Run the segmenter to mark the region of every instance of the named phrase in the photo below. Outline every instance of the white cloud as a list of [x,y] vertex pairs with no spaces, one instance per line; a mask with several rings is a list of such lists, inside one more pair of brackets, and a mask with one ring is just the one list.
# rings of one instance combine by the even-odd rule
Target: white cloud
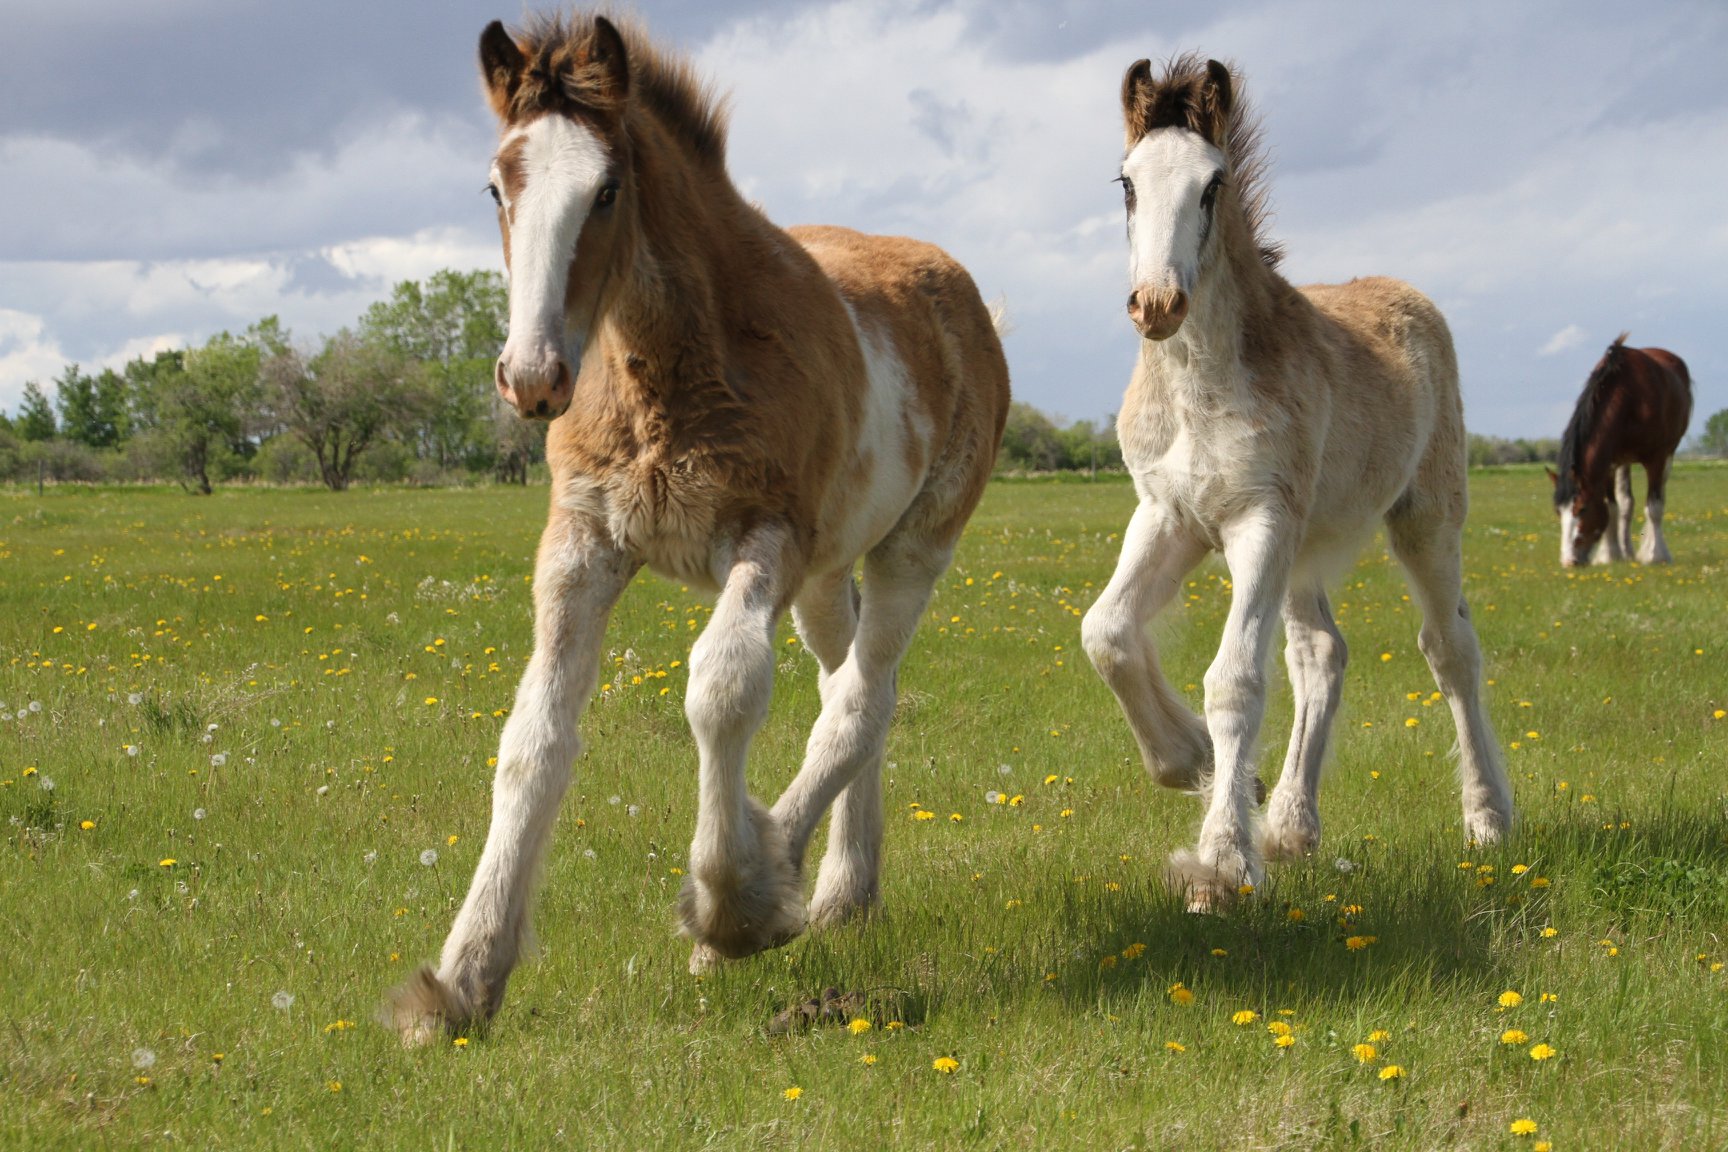
[[[954,0],[844,0],[774,6],[701,25],[719,29],[692,55],[733,106],[730,171],[778,223],[824,222],[932,239],[969,265],[987,298],[1005,295],[1016,328],[1007,341],[1017,394],[1047,409],[1094,417],[1117,407],[1137,340],[1121,313],[1126,267],[1118,191],[1109,183],[1122,148],[1116,91],[1127,63],[1189,47],[1238,61],[1267,124],[1276,237],[1288,243],[1287,274],[1296,281],[1381,273],[1407,277],[1446,309],[1459,347],[1471,427],[1505,435],[1554,434],[1552,411],[1569,404],[1580,379],[1572,354],[1630,326],[1641,341],[1669,345],[1692,362],[1701,413],[1728,406],[1728,353],[1714,337],[1728,300],[1728,234],[1715,191],[1728,184],[1728,102],[1708,79],[1728,44],[1728,11],[1685,3],[1637,11],[1604,3],[1390,5],[1370,10],[1338,0],[1242,3],[1163,16],[1136,5],[1112,6],[1110,19],[1084,6]],[[275,313],[304,337],[349,324],[394,282],[442,267],[499,267],[489,203],[479,194],[490,141],[476,120],[411,108],[364,119],[349,110],[333,119],[324,149],[247,168],[276,173],[268,181],[216,175],[195,177],[143,151],[127,154],[39,127],[0,135],[11,200],[0,224],[0,333],[0,405],[24,380],[57,375],[63,357],[107,364],[170,333],[194,341]],[[182,151],[196,152],[197,112],[181,115]],[[688,23],[652,15],[663,35]]]
[[1539,356],[1553,356],[1565,352],[1582,344],[1588,335],[1584,329],[1575,324],[1569,324],[1553,335],[1538,351]]

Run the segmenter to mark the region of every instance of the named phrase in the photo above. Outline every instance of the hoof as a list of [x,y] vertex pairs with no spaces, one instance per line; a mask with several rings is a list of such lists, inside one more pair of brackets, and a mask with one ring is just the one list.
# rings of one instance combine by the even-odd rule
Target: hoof
[[1166,881],[1172,890],[1186,898],[1188,912],[1203,914],[1222,912],[1241,897],[1252,893],[1260,880],[1243,860],[1234,867],[1205,863],[1194,850],[1184,849],[1173,853],[1166,871]]
[[390,992],[380,1014],[380,1023],[397,1033],[404,1048],[426,1047],[446,1032],[457,1033],[469,1022],[466,1013],[450,990],[439,980],[430,967],[423,965],[406,981]]
[[1300,804],[1280,804],[1276,794],[1259,833],[1259,841],[1263,857],[1269,860],[1292,861],[1306,858],[1317,849],[1320,838],[1320,825],[1317,812]]
[[714,867],[695,868],[686,877],[678,900],[683,935],[721,957],[735,960],[784,944],[803,932],[806,922],[801,877],[793,865],[778,825],[763,807],[753,801],[749,810],[754,833],[752,858],[742,862],[725,861]]
[[1510,830],[1512,820],[1510,814],[1501,814],[1490,811],[1483,811],[1465,815],[1465,827],[1467,838],[1472,845],[1484,846],[1498,843],[1505,838]]
[[717,970],[723,965],[723,959],[714,949],[704,944],[698,943],[693,946],[688,965],[688,972],[694,976],[700,976]]

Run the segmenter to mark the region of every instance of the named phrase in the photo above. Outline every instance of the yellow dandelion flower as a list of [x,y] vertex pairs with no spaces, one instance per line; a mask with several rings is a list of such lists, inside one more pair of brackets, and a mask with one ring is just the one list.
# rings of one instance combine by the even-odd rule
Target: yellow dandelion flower
[[870,1031],[872,1028],[872,1024],[868,1019],[862,1018],[855,1018],[848,1023],[848,1029],[852,1035],[860,1035]]
[[1721,720],[1728,717],[1728,711],[1721,709],[1715,709],[1712,714],[1712,718],[1715,720]]
[[1286,915],[1288,920],[1292,922],[1299,922],[1305,919],[1305,912],[1299,907],[1292,907],[1287,910]]
[[1173,1041],[1166,1041],[1164,1045],[1165,1049],[1174,1053],[1182,1053],[1187,1050],[1185,1046],[1179,1042]]
[[1546,1140],[1537,1142],[1532,1145],[1532,1152],[1552,1152],[1552,1143]]
[[338,1080],[329,1080],[326,1086],[328,1091],[332,1093],[338,1093],[342,1091],[342,1083]]
[[904,1028],[904,1022],[897,1020],[893,1020],[887,1022],[884,1026],[887,1030],[892,1031],[899,1030]]
[[1558,934],[1557,929],[1551,926],[1545,926],[1541,931],[1540,935],[1544,938],[1552,938]]
[[1185,1006],[1191,1004],[1194,999],[1194,993],[1178,982],[1169,989],[1168,994],[1172,1002],[1178,1005]]
[[1545,1061],[1559,1054],[1556,1049],[1545,1043],[1539,1043],[1529,1048],[1529,1055],[1532,1060],[1539,1061]]
[[429,696],[424,699],[424,704],[428,706],[433,706],[439,704],[439,698],[433,696]]
[[919,810],[914,813],[914,820],[924,821],[933,820],[935,817],[935,813],[928,810]]
[[81,821],[79,826],[81,830],[87,831],[95,829],[95,823],[91,820],[86,819]]
[[1369,937],[1356,935],[1347,937],[1344,942],[1347,949],[1353,951],[1365,949],[1369,943]]
[[464,1048],[468,1046],[468,1037],[456,1037],[452,1042],[454,1047],[459,1048]]
[[1498,1041],[1503,1045],[1521,1045],[1527,1043],[1529,1038],[1524,1031],[1515,1028],[1502,1031]]
[[932,1068],[937,1072],[945,1075],[954,1073],[959,1068],[959,1062],[951,1057],[937,1057],[932,1063]]
[[1513,875],[1521,875],[1529,870],[1527,865],[1521,863],[1513,865],[1510,870]]
[[1276,1046],[1282,1049],[1286,1049],[1292,1047],[1296,1041],[1294,1035],[1281,1035],[1275,1038],[1274,1042]]
[[459,835],[455,834],[451,834],[447,836],[447,846],[454,846],[460,839]]
[[795,1086],[787,1087],[783,1092],[783,1098],[789,1101],[794,1101],[800,1098],[802,1091],[801,1087]]
[[1531,878],[1530,887],[1534,889],[1544,889],[1550,886],[1550,882],[1548,878],[1540,876]]
[[1055,774],[1050,774],[1045,777],[1043,782],[1046,786],[1055,783],[1060,778]]
[[1535,1134],[1538,1130],[1537,1122],[1529,1118],[1519,1118],[1513,1120],[1508,1127],[1511,1134],[1518,1136],[1526,1136]]
[[1380,1080],[1385,1081],[1392,1081],[1402,1078],[1405,1074],[1405,1070],[1399,1065],[1393,1064],[1382,1067],[1378,1074]]
[[170,868],[174,866],[178,863],[177,859],[172,857],[169,857],[159,860],[159,866],[163,868]]
[[1497,1001],[1500,1007],[1509,1009],[1520,1006],[1524,1001],[1521,994],[1513,990],[1507,990],[1500,994]]
[[1369,1042],[1376,1043],[1383,1043],[1390,1040],[1391,1037],[1389,1031],[1382,1029],[1377,1029],[1370,1032],[1367,1038]]
[[1374,1045],[1366,1043],[1359,1043],[1352,1047],[1352,1053],[1360,1064],[1367,1064],[1372,1062],[1378,1057],[1378,1050]]
[[1240,1010],[1232,1015],[1231,1019],[1232,1023],[1238,1026],[1246,1026],[1255,1023],[1259,1018],[1259,1014],[1252,1010]]
[[1137,959],[1146,950],[1146,945],[1137,942],[1129,945],[1121,954],[1123,959],[1130,960]]
[[1383,662],[1390,662],[1393,657],[1391,652],[1382,652],[1379,659]]
[[1293,1030],[1290,1024],[1281,1020],[1269,1022],[1266,1027],[1268,1032],[1275,1037],[1285,1037],[1290,1035]]
[[865,1066],[873,1066],[878,1062],[878,1058],[873,1054],[863,1054],[858,1061]]
[[1420,723],[1419,719],[1415,717],[1407,717],[1403,725],[1410,730],[1418,727]]
[[1214,948],[1210,950],[1210,955],[1215,958],[1223,958],[1228,956],[1227,950],[1222,948]]
[[949,818],[951,822],[958,823],[963,821],[963,814],[956,812],[950,814]]

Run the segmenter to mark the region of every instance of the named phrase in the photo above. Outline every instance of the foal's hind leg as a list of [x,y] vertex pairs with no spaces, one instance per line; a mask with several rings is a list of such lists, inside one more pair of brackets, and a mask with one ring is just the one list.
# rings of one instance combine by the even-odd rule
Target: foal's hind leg
[[1671,563],[1673,558],[1665,542],[1662,527],[1665,504],[1665,485],[1671,461],[1667,458],[1645,465],[1647,477],[1646,523],[1638,555],[1640,561],[1647,564]]
[[1630,465],[1624,465],[1614,470],[1612,496],[1609,502],[1610,523],[1603,542],[1607,560],[1613,563],[1632,558],[1631,530],[1634,504]]
[[1118,563],[1107,586],[1086,614],[1082,624],[1082,643],[1090,661],[1117,697],[1141,752],[1145,768],[1160,785],[1191,790],[1202,786],[1211,766],[1211,742],[1205,725],[1172,689],[1162,673],[1156,647],[1147,632],[1147,624],[1177,593],[1183,577],[1203,556],[1206,550],[1161,509],[1140,504],[1128,525]]
[[867,909],[877,900],[884,819],[880,777],[886,739],[896,703],[896,673],[935,584],[950,560],[951,544],[933,544],[894,535],[866,556],[859,619],[849,655],[827,680],[822,712],[811,732],[802,769],[772,809],[776,821],[784,828],[794,860],[800,860],[814,827],[831,803],[834,809],[826,849],[808,911],[811,923],[832,924]]
[[1295,720],[1283,772],[1269,802],[1262,831],[1262,847],[1268,858],[1295,859],[1310,853],[1319,845],[1320,829],[1317,794],[1329,734],[1341,697],[1348,650],[1334,622],[1323,588],[1316,584],[1291,589],[1285,599],[1286,661],[1294,698]]
[[1469,611],[1461,593],[1461,525],[1443,517],[1408,514],[1388,516],[1387,527],[1392,548],[1405,568],[1424,616],[1418,643],[1450,707],[1457,732],[1465,830],[1469,839],[1478,843],[1496,842],[1510,830],[1513,820],[1512,792],[1502,757],[1481,696],[1481,655]]
[[555,515],[544,532],[534,575],[535,639],[532,655],[501,737],[488,836],[469,891],[443,949],[437,973],[424,968],[392,994],[387,1020],[408,1044],[427,1043],[441,1027],[456,1031],[489,1018],[501,1004],[507,981],[530,930],[529,919],[532,890],[554,819],[581,749],[577,722],[598,681],[599,653],[609,612],[636,567],[573,517]]

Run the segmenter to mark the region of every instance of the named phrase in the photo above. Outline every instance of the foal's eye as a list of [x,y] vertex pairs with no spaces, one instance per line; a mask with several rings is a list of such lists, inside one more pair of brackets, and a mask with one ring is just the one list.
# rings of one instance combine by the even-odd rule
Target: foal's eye
[[1215,175],[1202,194],[1200,204],[1202,211],[1211,212],[1219,190],[1223,182],[1223,177],[1221,173]]
[[485,191],[489,192],[496,205],[502,207],[501,194],[496,184],[490,183],[486,187]]
[[615,182],[604,185],[598,192],[595,202],[596,208],[603,208],[611,205],[615,202],[620,186]]
[[1121,175],[1114,180],[1122,186],[1125,202],[1132,207],[1135,199],[1135,188],[1131,179],[1125,175]]

